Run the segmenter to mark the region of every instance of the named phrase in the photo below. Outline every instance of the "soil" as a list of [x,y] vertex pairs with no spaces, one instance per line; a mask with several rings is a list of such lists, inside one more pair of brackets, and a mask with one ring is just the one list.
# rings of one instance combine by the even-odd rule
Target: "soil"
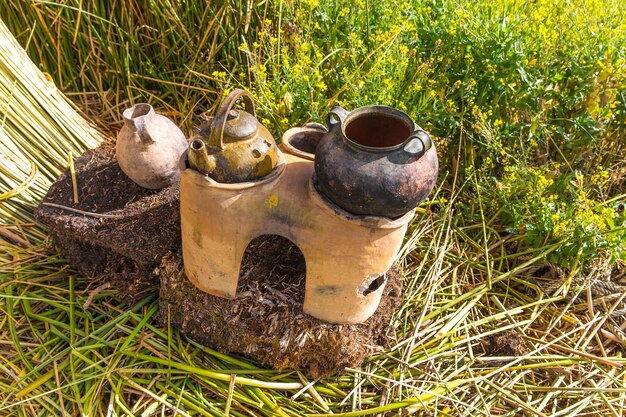
[[395,343],[387,329],[393,313],[401,301],[400,275],[396,266],[388,272],[388,280],[380,306],[373,316],[364,323],[356,325],[342,325],[323,322],[305,314],[302,309],[304,297],[305,267],[304,258],[298,248],[289,240],[276,236],[263,236],[250,243],[242,262],[237,298],[225,299],[206,294],[195,287],[184,276],[181,253],[171,253],[165,256],[158,271],[161,281],[160,315],[165,319],[169,316],[172,323],[195,340],[223,352],[252,357],[277,369],[293,368],[301,370],[313,379],[341,372],[345,367],[359,367],[366,357]]
[[[72,180],[69,171],[64,172],[51,187],[35,214],[38,220],[48,227],[52,240],[64,255],[69,258],[73,266],[86,276],[99,276],[105,274],[119,290],[125,300],[132,303],[141,298],[144,291],[157,288],[158,280],[152,273],[166,252],[180,248],[179,190],[178,184],[161,190],[147,190],[134,183],[121,170],[115,158],[114,144],[106,143],[98,148],[86,152],[75,161],[76,180],[78,191],[79,203],[74,203]],[[48,202],[65,208],[47,206]]]
[[522,356],[528,353],[528,349],[524,340],[516,333],[512,331],[506,331],[508,332],[487,337],[483,341],[483,348],[486,355],[493,356]]

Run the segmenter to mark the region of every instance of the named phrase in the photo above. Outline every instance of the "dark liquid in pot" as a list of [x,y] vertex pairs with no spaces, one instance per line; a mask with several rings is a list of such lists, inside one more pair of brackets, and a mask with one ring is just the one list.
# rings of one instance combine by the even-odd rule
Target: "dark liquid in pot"
[[411,133],[411,129],[405,122],[398,118],[381,115],[364,115],[349,122],[345,129],[345,133],[348,139],[355,143],[364,146],[378,148],[391,147],[404,143]]

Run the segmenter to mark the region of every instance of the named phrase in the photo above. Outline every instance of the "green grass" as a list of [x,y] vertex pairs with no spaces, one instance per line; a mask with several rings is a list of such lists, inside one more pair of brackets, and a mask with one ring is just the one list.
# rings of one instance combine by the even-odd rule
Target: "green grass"
[[156,319],[156,294],[133,306],[122,305],[114,290],[76,275],[45,238],[45,231],[33,223],[32,208],[67,162],[70,149],[75,156],[98,141],[98,135],[58,96],[48,100],[40,78],[9,69],[16,61],[4,51],[0,74],[2,108],[0,191],[0,310],[0,415],[295,415],[331,412],[358,415],[420,413],[424,415],[619,415],[626,401],[624,312],[626,164],[626,6],[620,1],[451,2],[423,1],[399,4],[361,0],[348,5],[325,0],[261,2],[176,2],[40,1],[10,0],[0,15],[33,60],[101,131],[112,136],[121,125],[121,111],[135,102],[149,101],[189,132],[203,114],[212,112],[226,90],[242,86],[255,94],[260,117],[278,139],[287,127],[321,120],[336,103],[350,109],[376,102],[404,109],[433,136],[440,158],[440,181],[430,200],[419,208],[402,252],[405,300],[393,320],[397,345],[338,376],[315,381],[307,391],[298,372],[269,370],[250,359],[231,357],[198,345],[170,326],[158,327]]

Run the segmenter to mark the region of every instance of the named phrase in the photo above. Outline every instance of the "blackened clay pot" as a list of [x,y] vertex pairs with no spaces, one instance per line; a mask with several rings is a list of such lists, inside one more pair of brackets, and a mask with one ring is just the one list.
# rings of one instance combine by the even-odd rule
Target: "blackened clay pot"
[[142,187],[149,189],[159,189],[167,187],[178,181],[180,177],[178,162],[181,156],[187,148],[187,142],[183,133],[170,119],[155,112],[151,105],[145,103],[141,103],[123,111],[124,125],[118,134],[116,146],[116,158],[121,169],[129,178]]
[[383,216],[393,218],[406,214],[427,198],[435,184],[438,174],[438,159],[430,137],[405,113],[387,106],[365,106],[350,112],[340,107],[333,108],[327,117],[329,132],[325,134],[316,148],[315,157],[316,188],[337,205],[354,214]]

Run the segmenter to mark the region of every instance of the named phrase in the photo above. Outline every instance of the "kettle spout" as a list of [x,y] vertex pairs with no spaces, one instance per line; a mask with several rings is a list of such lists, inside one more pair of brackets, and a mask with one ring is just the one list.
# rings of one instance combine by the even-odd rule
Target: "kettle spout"
[[214,171],[216,167],[215,159],[213,155],[209,155],[204,141],[196,139],[190,143],[188,151],[188,159],[191,168],[197,170],[203,174],[207,175]]

